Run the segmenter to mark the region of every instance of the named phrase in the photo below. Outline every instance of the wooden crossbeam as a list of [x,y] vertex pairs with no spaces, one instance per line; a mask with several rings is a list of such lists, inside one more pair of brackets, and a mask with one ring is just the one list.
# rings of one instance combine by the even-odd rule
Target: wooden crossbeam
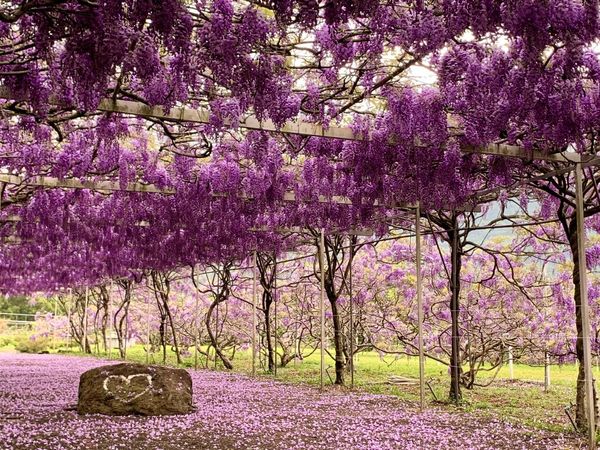
[[[175,107],[168,111],[159,106],[151,106],[138,102],[121,100],[103,99],[100,103],[98,109],[105,112],[117,112],[137,116],[150,117],[180,122],[209,123],[210,113],[207,108],[195,109],[184,107]],[[363,140],[364,136],[354,133],[351,128],[331,126],[326,128],[319,124],[296,120],[287,122],[283,127],[278,127],[270,120],[260,121],[254,116],[249,116],[238,124],[240,128],[306,136],[310,136],[357,141]],[[500,144],[492,144],[482,147],[467,146],[462,149],[468,153],[477,153],[525,159],[545,160],[563,162],[580,162],[580,155],[572,152],[549,154],[536,150],[528,151],[519,146]],[[454,127],[454,119],[449,119],[449,125]]]
[[[67,179],[45,176],[39,176],[27,177],[18,175],[4,174],[0,174],[0,183],[5,183],[11,185],[21,185],[51,188],[82,189],[87,189],[102,192],[114,192],[118,191],[133,192],[154,193],[168,195],[172,195],[176,193],[175,189],[167,188],[161,188],[151,184],[137,183],[131,182],[122,187],[119,182],[99,180],[101,181],[75,179],[71,178]],[[329,196],[319,195],[316,201],[320,203],[328,204],[351,205],[354,204],[350,198],[342,196]],[[283,201],[290,202],[303,201],[297,199],[295,192],[285,192],[283,196]],[[411,208],[411,205],[396,205],[387,207],[404,208]],[[213,197],[225,197],[229,194],[213,193]],[[253,198],[240,193],[239,198],[251,200]],[[377,207],[382,206],[381,202],[375,201],[372,205]]]
[[566,152],[549,154],[536,150],[528,151],[521,147],[512,145],[502,144],[491,144],[484,147],[464,146],[460,149],[466,153],[475,153],[508,157],[523,159],[552,161],[555,162],[576,163],[581,162],[582,159],[580,154],[573,152]]
[[174,194],[176,190],[165,188],[160,188],[152,184],[136,183],[129,183],[122,187],[119,182],[72,179],[62,179],[54,177],[44,176],[37,176],[29,177],[6,174],[0,174],[0,183],[4,183],[12,185],[19,185],[36,186],[52,188],[87,189],[98,191],[115,192],[115,191],[138,192],[168,194]]
[[[258,233],[265,232],[288,233],[301,233],[310,231],[309,229],[300,227],[289,227],[273,229],[266,227],[251,227],[249,231]],[[376,233],[372,230],[366,229],[357,229],[355,230],[341,231],[333,230],[328,232],[329,235],[341,234],[348,235],[352,235],[366,237],[371,237]]]
[[8,215],[8,216],[0,218],[0,223],[6,223],[19,222],[21,221],[21,217],[17,215]]
[[[103,99],[98,106],[98,110],[106,112],[115,112],[137,116],[155,118],[179,122],[201,123],[206,124],[210,122],[210,111],[205,108],[194,109],[185,107],[175,107],[167,111],[159,106],[150,106],[139,102],[122,100]],[[360,140],[350,128],[332,126],[325,128],[319,124],[296,120],[288,122],[281,127],[277,127],[271,120],[260,120],[252,115],[239,122],[238,126],[245,129],[266,131],[307,136],[314,136],[350,140]],[[231,122],[226,120],[225,125],[231,125]]]
[[[105,98],[100,103],[97,109],[98,111],[119,113],[142,117],[148,117],[177,122],[201,123],[205,124],[210,123],[210,111],[206,108],[173,107],[168,111],[159,106],[151,106],[138,101],[120,100]],[[280,128],[270,120],[260,120],[251,114],[236,125],[240,128],[254,130],[259,130],[279,133],[358,141],[363,140],[364,136],[357,134],[349,127],[330,126],[325,128],[320,124],[297,120],[289,121]],[[477,153],[517,158],[563,162],[581,162],[581,156],[573,152],[568,152],[549,154],[535,150],[529,151],[519,146],[502,144],[492,144],[482,147],[466,146],[462,150],[468,153]],[[0,87],[0,98],[18,101],[6,87]],[[457,129],[457,119],[449,115],[448,121],[449,129]],[[233,125],[226,120],[225,125]]]

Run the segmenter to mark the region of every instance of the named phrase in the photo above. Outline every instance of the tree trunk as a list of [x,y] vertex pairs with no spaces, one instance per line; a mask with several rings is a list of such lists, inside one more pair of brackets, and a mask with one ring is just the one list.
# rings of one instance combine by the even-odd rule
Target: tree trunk
[[217,306],[221,301],[220,299],[216,299],[216,300],[212,302],[207,312],[205,319],[205,323],[209,337],[211,343],[215,349],[215,351],[223,363],[225,367],[229,370],[233,370],[233,365],[227,357],[223,352],[219,346],[215,335],[212,330],[210,324],[213,312]]
[[335,365],[335,384],[340,385],[344,385],[345,383],[344,375],[346,364],[345,365],[344,352],[345,348],[344,343],[344,338],[337,300],[329,291],[328,293],[328,298],[331,304],[334,333]]
[[265,324],[265,335],[267,351],[268,367],[268,372],[273,372],[275,369],[276,360],[275,356],[275,352],[273,347],[272,336],[270,308],[272,303],[272,297],[270,291],[266,290],[263,290],[263,308]]
[[175,350],[177,363],[181,365],[181,359],[179,347],[177,338],[176,329],[172,315],[169,307],[167,298],[163,298],[163,302],[165,311],[172,334],[173,338],[173,345]]
[[[450,302],[451,324],[451,342],[450,371],[451,379],[449,395],[450,400],[458,403],[462,398],[461,387],[460,383],[462,374],[460,348],[460,330],[459,326],[460,304],[460,283],[461,265],[462,249],[457,235],[457,231],[448,231],[448,236],[451,246],[451,270],[450,285],[451,297]],[[455,219],[453,228],[456,230],[457,221]]]
[[126,355],[126,323],[128,315],[129,301],[126,295],[125,301],[123,302],[115,313],[114,318],[114,326],[119,348],[119,353],[121,358],[124,359]]

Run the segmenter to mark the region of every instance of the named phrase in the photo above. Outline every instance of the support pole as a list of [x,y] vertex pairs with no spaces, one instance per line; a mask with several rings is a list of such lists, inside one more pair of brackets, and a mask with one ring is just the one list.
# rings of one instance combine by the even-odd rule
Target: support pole
[[68,288],[69,295],[68,293],[67,308],[67,315],[69,323],[69,324],[68,347],[70,352],[72,345],[73,332],[72,321],[72,309],[73,303],[72,288]]
[[420,409],[424,411],[425,403],[425,391],[424,358],[423,329],[423,323],[424,319],[423,314],[422,288],[421,269],[421,240],[420,217],[420,203],[417,201],[415,224],[416,246],[416,273],[417,295],[418,321],[418,340],[419,362],[419,376],[420,398]]
[[126,360],[127,358],[127,353],[129,337],[129,308],[126,309],[125,324],[125,333],[124,340],[123,359]]
[[215,307],[215,335],[214,339],[215,343],[214,366],[215,371],[217,368],[218,353],[217,350],[219,343],[218,345],[219,325],[219,303],[217,303]]
[[274,254],[273,290],[274,312],[274,326],[273,330],[274,346],[274,369],[273,374],[275,378],[277,376],[278,354],[277,352],[279,343],[278,342],[277,328],[278,324],[278,299],[277,276],[277,258]]
[[54,312],[53,316],[52,333],[52,346],[53,350],[56,350],[57,346],[57,338],[56,334],[57,320],[56,322],[57,315],[58,303],[58,299],[55,295],[54,300]]
[[512,346],[509,346],[508,349],[508,363],[509,375],[509,379],[512,380],[514,379],[514,375],[513,358]]
[[453,399],[457,405],[461,401],[460,384],[461,365],[460,356],[460,350],[459,315],[460,311],[459,302],[459,287],[460,283],[459,272],[459,216],[453,211],[452,219],[454,231],[452,237],[452,247],[451,251],[452,255],[452,285],[451,302],[450,306],[452,319],[451,328],[451,344],[452,348],[451,365],[451,375],[452,381]]
[[88,288],[86,285],[85,292],[84,312],[83,334],[83,353],[87,353],[88,325],[88,317],[87,313],[88,305]]
[[257,335],[256,337],[257,323],[256,307],[257,299],[257,252],[255,251],[253,255],[253,276],[252,299],[252,376],[256,376],[256,367],[257,345]]
[[352,287],[353,267],[354,243],[352,236],[350,239],[350,254],[349,281],[349,299],[350,303],[349,307],[350,321],[350,326],[349,330],[350,338],[350,361],[351,383],[351,388],[354,388],[354,325],[353,302],[353,285]]
[[151,345],[150,340],[150,300],[147,296],[146,301],[146,340],[147,344],[146,357],[146,364],[149,364],[150,358],[150,350]]
[[198,338],[199,334],[198,315],[199,306],[198,301],[198,293],[196,293],[195,298],[194,322],[194,369],[197,370],[198,368],[198,343],[199,345]]
[[325,360],[325,317],[324,302],[325,286],[324,249],[325,245],[324,230],[323,227],[320,232],[319,246],[318,257],[319,255],[320,275],[320,388],[324,390]]
[[581,306],[580,310],[582,318],[583,357],[584,371],[585,375],[586,407],[588,422],[588,448],[592,450],[596,449],[596,438],[595,417],[591,347],[590,338],[590,324],[588,298],[587,271],[586,258],[584,211],[582,176],[582,164],[578,163],[575,170],[576,194],[576,217],[579,271],[579,282]]
[[108,332],[107,340],[106,344],[108,348],[106,349],[108,354],[108,358],[111,359],[112,353],[112,333],[111,328],[112,330],[111,322],[112,324],[111,315],[111,311],[110,307],[111,299],[112,294],[114,285],[112,279],[110,280],[109,288],[106,308],[107,308],[106,314],[108,319],[107,324],[108,328],[107,332]]
[[545,392],[548,392],[551,383],[550,378],[550,373],[549,356],[548,352],[545,352],[544,357],[544,388]]

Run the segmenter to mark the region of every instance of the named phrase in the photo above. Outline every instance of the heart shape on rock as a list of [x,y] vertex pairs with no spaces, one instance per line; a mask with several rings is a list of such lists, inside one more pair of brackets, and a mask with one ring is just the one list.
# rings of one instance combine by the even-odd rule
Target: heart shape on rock
[[152,376],[149,374],[134,374],[129,376],[119,375],[111,375],[105,378],[103,383],[103,387],[106,392],[114,397],[115,399],[124,403],[129,403],[148,392],[152,389]]

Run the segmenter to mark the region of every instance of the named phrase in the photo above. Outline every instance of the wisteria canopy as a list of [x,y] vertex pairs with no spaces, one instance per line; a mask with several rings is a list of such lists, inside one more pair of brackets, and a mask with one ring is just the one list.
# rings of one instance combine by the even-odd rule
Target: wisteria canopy
[[[481,190],[542,172],[548,168],[518,160],[462,152],[501,142],[550,154],[570,149],[593,155],[600,117],[598,91],[599,62],[593,45],[598,33],[597,2],[482,1],[400,2],[354,1],[301,2],[285,1],[236,3],[225,0],[210,2],[154,1],[27,1],[12,1],[0,11],[2,110],[0,162],[6,174],[115,181],[123,188],[134,181],[172,190],[172,195],[120,192],[68,191],[4,185],[2,209],[5,221],[16,215],[22,220],[1,227],[6,244],[2,248],[1,286],[4,292],[50,290],[96,282],[108,276],[131,276],[146,268],[166,268],[228,258],[244,259],[253,250],[283,246],[274,231],[296,226],[339,231],[365,227],[383,233],[386,221],[399,215],[395,206],[421,202],[424,210],[456,208],[479,202]],[[98,111],[99,103],[106,100],[132,100],[149,106],[208,108],[209,120],[204,124]],[[249,114],[279,126],[296,119],[331,126],[350,126],[360,141],[252,131],[239,127]],[[347,197],[349,205],[318,201],[319,197]],[[422,85],[425,70],[436,82]],[[295,201],[282,201],[288,192],[295,193]]]

